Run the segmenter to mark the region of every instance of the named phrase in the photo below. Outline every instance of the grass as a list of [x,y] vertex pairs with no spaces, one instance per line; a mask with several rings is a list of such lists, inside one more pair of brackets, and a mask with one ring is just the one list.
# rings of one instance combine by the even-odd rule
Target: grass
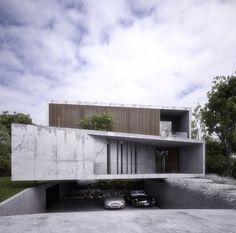
[[35,182],[31,181],[11,181],[11,177],[0,177],[0,202],[1,202],[12,196],[25,189],[31,187],[38,185],[39,183],[36,184]]
[[207,179],[211,179],[213,182],[222,184],[235,185],[236,185],[236,179],[232,178],[234,177],[229,177],[221,176],[214,174],[208,174],[205,176]]

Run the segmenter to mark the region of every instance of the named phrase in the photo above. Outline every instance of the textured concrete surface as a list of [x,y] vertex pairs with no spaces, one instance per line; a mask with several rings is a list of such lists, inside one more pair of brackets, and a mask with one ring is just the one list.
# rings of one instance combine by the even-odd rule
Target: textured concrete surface
[[[0,216],[17,215],[26,214],[41,213],[45,212],[46,208],[46,189],[58,184],[59,183],[48,183],[36,187],[28,188],[19,193],[0,203]],[[66,191],[68,187],[68,183],[60,183],[59,194],[62,199],[65,195]]]
[[236,210],[236,185],[232,183],[233,184],[228,184],[216,181],[209,178],[207,179],[189,179],[187,178],[179,179],[172,177],[174,178],[171,178],[167,179],[168,185],[174,187],[182,189],[187,190],[193,193],[204,195],[206,199],[210,201],[213,200],[220,200],[226,204],[224,205],[229,207],[227,208],[235,208]]
[[[192,169],[183,169],[181,172],[183,177],[186,172],[194,176],[197,174],[204,174],[204,160],[203,141],[189,139],[173,138],[165,138],[158,136],[142,135],[122,133],[99,131],[51,127],[17,124],[12,124],[12,180],[72,180],[95,179],[112,179],[153,178],[163,178],[168,177],[168,174],[154,174],[155,170],[155,146],[174,146],[181,147],[184,152],[185,148],[189,148],[185,154],[181,164],[186,162],[185,166]],[[137,174],[128,174],[116,175],[113,177],[106,175],[107,171],[107,139],[112,140],[120,140],[128,142],[136,142],[138,145],[138,152],[137,159],[138,169]],[[116,156],[117,154],[112,146],[111,152]],[[126,150],[131,153],[129,148]]]
[[185,178],[187,177],[179,178],[175,177],[169,178],[165,180],[146,180],[145,185],[146,191],[148,191],[150,195],[155,195],[159,201],[160,199],[160,208],[187,208],[194,209],[192,208],[201,209],[209,208],[214,209],[218,208],[225,209],[236,209],[236,181],[231,178],[212,176],[207,175],[207,178]]
[[231,233],[236,233],[236,210],[148,210],[138,211],[134,210],[122,211],[117,210],[113,211],[105,210],[106,211],[92,212],[66,213],[60,213],[28,215],[21,216],[3,217],[0,218],[0,233],[21,233],[29,232],[33,233],[38,232],[55,232],[60,233],[68,232],[72,233],[76,232],[91,233],[89,232],[116,233],[148,233],[155,232],[168,233],[172,232],[185,233],[210,233],[208,232],[220,233],[224,232]]
[[87,130],[79,130],[50,127],[16,124],[12,124],[12,180],[71,180],[82,179],[85,177],[91,176],[94,172],[94,156],[96,153],[95,149],[96,149],[94,137],[88,135]]

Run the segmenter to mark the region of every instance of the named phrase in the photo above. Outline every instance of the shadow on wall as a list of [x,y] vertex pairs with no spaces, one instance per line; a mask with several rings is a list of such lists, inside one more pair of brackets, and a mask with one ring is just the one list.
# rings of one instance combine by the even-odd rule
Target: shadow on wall
[[50,183],[43,184],[39,186],[26,189],[12,197],[0,203],[0,216],[20,215],[24,214],[28,214],[43,213],[47,211],[57,201],[65,196],[71,184],[70,182],[48,182]]

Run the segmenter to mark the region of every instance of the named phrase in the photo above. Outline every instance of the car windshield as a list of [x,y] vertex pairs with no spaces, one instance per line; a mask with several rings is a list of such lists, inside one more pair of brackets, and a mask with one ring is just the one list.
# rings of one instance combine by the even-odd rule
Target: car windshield
[[121,195],[121,193],[119,192],[107,192],[106,194],[105,192],[105,197],[118,197],[116,196],[120,197]]
[[121,193],[119,192],[112,192],[111,195],[114,196],[121,196]]
[[138,196],[134,197],[141,201],[146,200],[150,200],[150,196],[149,198],[146,194],[145,196]]
[[145,196],[148,195],[144,192],[146,191],[140,190],[136,190],[138,191],[133,191],[131,192],[131,196]]

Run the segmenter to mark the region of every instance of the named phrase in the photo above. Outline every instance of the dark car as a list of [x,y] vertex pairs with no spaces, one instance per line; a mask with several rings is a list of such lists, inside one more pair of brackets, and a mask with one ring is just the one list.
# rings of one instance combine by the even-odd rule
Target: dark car
[[149,207],[154,206],[156,205],[156,201],[154,197],[152,197],[148,196],[144,190],[133,190],[135,191],[131,191],[130,196],[130,200],[133,206],[136,207]]
[[88,198],[93,199],[102,199],[104,194],[103,191],[102,191],[98,189],[93,189],[95,190],[90,190],[88,193]]

